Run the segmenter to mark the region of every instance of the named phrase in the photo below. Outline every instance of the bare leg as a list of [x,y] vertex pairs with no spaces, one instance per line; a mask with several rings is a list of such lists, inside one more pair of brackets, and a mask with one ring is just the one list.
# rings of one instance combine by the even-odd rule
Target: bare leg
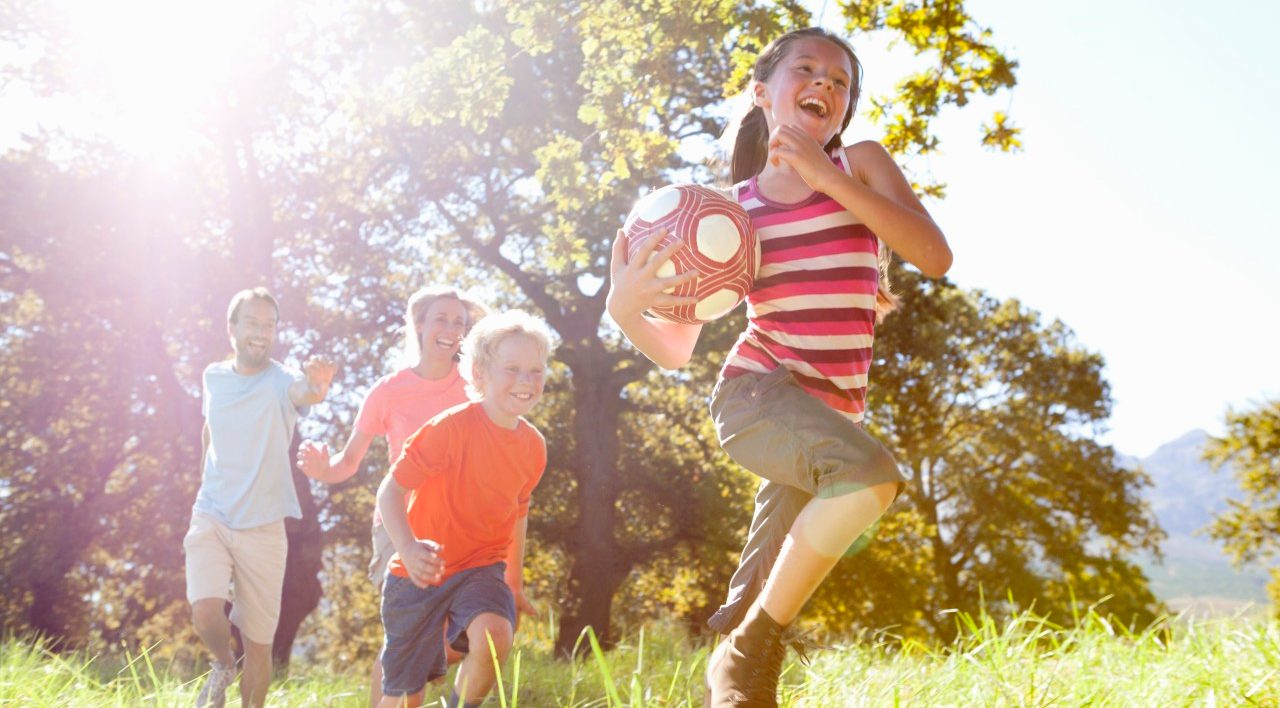
[[222,598],[207,598],[195,601],[192,605],[193,624],[198,635],[213,655],[215,660],[224,666],[229,667],[234,665],[234,657],[231,647],[230,623],[224,612],[226,600]]
[[783,626],[790,624],[813,593],[851,544],[883,514],[893,500],[899,485],[890,481],[841,496],[827,499],[815,498],[807,504],[794,523],[760,596],[759,604],[773,620]]
[[806,505],[794,522],[765,584],[758,597],[748,609],[743,620],[718,646],[708,659],[706,704],[710,706],[751,705],[776,706],[777,681],[786,655],[782,637],[784,631],[846,550],[890,505],[898,489],[898,482],[887,482],[829,499],[814,498]]
[[470,650],[462,662],[455,678],[454,689],[463,702],[470,704],[482,702],[496,682],[496,673],[493,659],[489,647],[491,638],[499,665],[505,662],[513,642],[513,628],[506,618],[494,613],[480,613],[466,629]]
[[377,708],[383,697],[381,688],[382,672],[380,657],[375,659],[370,671],[370,704],[371,708]]
[[271,644],[261,644],[244,638],[242,633],[244,648],[244,668],[240,683],[243,706],[253,706],[257,708],[262,708],[271,679],[272,667]]

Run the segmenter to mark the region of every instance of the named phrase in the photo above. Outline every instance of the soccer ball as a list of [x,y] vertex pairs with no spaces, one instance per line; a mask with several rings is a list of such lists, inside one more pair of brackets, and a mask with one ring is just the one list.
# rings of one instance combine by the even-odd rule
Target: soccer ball
[[672,322],[694,324],[712,321],[732,311],[750,293],[760,261],[760,245],[747,213],[737,202],[710,188],[689,184],[678,184],[657,189],[639,200],[625,221],[623,230],[627,238],[628,256],[633,257],[644,242],[664,228],[670,232],[655,249],[654,254],[677,237],[686,244],[658,269],[659,278],[696,270],[702,275],[693,282],[682,284],[666,292],[681,296],[694,296],[698,300],[695,304],[649,309],[652,315]]

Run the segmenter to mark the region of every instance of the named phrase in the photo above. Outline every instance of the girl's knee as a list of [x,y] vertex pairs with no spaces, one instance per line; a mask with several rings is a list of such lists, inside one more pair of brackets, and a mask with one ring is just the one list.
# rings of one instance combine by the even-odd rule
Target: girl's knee
[[872,486],[868,489],[873,493],[881,514],[885,512],[896,498],[904,486],[902,482],[895,482],[886,482]]

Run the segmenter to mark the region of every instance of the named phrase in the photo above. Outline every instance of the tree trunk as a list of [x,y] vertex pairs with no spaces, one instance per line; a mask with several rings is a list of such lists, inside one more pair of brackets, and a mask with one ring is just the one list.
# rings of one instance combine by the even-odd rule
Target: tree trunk
[[108,478],[120,461],[119,455],[93,461],[93,475],[84,482],[92,482],[92,487],[82,489],[83,499],[77,504],[70,504],[63,510],[64,520],[46,530],[47,537],[52,537],[46,548],[46,554],[41,560],[36,578],[29,585],[33,601],[27,611],[27,626],[49,642],[48,646],[56,652],[69,648],[75,642],[86,637],[73,636],[72,627],[75,622],[69,622],[67,612],[77,604],[69,599],[66,576],[87,557],[86,545],[93,536],[94,523],[98,516],[96,507],[104,493]]
[[[281,613],[272,647],[273,659],[277,667],[287,668],[294,643],[301,624],[318,605],[324,591],[318,576],[322,568],[323,539],[317,513],[315,500],[308,479],[295,466],[292,472],[302,511],[302,519],[287,519],[288,552],[282,595]],[[295,434],[290,451],[290,459],[295,460],[301,437]]]
[[51,582],[39,581],[31,584],[32,602],[27,611],[26,625],[45,642],[48,649],[58,652],[71,648],[71,638],[61,613],[67,606],[73,606],[66,601],[64,583],[59,579]]
[[[559,657],[573,656],[580,635],[589,626],[606,649],[615,643],[610,624],[613,596],[631,568],[631,563],[617,543],[614,532],[617,516],[619,452],[618,427],[622,404],[618,397],[619,391],[608,383],[606,372],[610,371],[612,362],[601,347],[598,351],[582,352],[584,361],[573,369],[575,413],[573,428],[576,445],[573,464],[577,472],[578,520],[566,537],[565,550],[572,559],[555,650]],[[589,643],[584,641],[577,650],[589,650]]]
[[239,283],[228,283],[227,299],[240,289],[270,284],[275,225],[271,213],[270,203],[259,173],[259,167],[253,148],[252,135],[239,109],[230,115],[227,133],[224,137],[223,152],[224,166],[228,182],[228,194],[233,248],[232,257],[237,271],[244,280]]
[[[555,647],[556,655],[562,658],[569,658],[581,652],[590,652],[590,642],[586,639],[579,640],[585,630],[591,627],[603,649],[610,649],[616,642],[610,627],[613,596],[630,568],[618,560],[619,556],[608,548],[611,544],[585,544],[573,544],[568,550],[573,559],[567,585],[567,596],[563,599],[564,606]],[[585,535],[590,536],[592,532],[584,531]]]
[[942,615],[942,610],[959,608],[961,600],[961,591],[957,570],[951,561],[953,551],[943,539],[941,535],[941,527],[936,504],[932,499],[917,497],[917,504],[929,525],[935,530],[933,535],[928,539],[933,549],[935,577],[942,583],[943,595],[931,614],[934,627],[938,635],[949,641],[954,635],[956,630],[951,614]]

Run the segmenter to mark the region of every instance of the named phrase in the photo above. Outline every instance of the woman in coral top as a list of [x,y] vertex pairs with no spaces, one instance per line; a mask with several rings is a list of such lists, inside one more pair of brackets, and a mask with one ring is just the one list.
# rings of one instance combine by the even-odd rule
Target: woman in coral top
[[[461,340],[476,322],[487,313],[486,308],[450,286],[432,285],[417,291],[408,300],[405,318],[405,361],[416,361],[415,365],[385,376],[376,382],[363,401],[350,436],[342,450],[331,456],[325,443],[305,441],[298,451],[298,465],[308,477],[331,484],[347,480],[358,470],[374,438],[384,435],[388,446],[389,465],[399,457],[405,442],[428,421],[446,410],[467,402],[466,383],[456,368]],[[395,551],[376,511],[371,531],[373,552],[368,575],[380,594],[388,562]],[[372,705],[381,700],[381,666],[375,660],[371,673]],[[528,615],[534,609],[517,594],[517,610]],[[455,662],[462,657],[449,649],[449,662]],[[410,705],[416,705],[421,700],[419,695]]]

